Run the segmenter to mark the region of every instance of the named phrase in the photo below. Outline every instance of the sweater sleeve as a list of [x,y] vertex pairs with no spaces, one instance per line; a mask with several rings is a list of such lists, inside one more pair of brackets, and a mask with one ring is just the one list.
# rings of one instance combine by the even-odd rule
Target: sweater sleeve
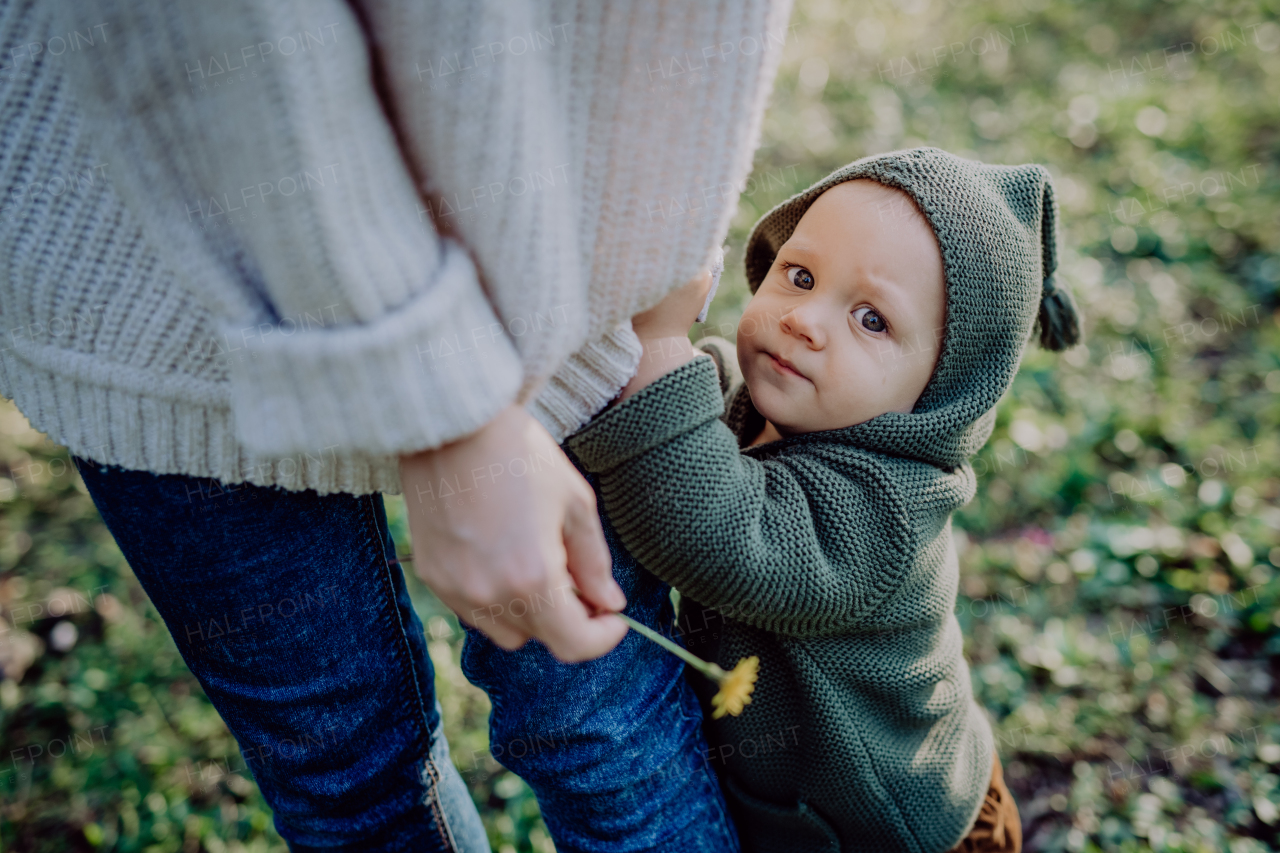
[[736,437],[720,419],[724,409],[718,380],[711,358],[699,358],[677,369],[591,423],[568,443],[586,468],[599,476],[605,509],[626,546],[646,568],[690,598],[729,617],[786,636],[816,636],[852,627],[894,591],[912,550],[904,509],[893,485],[871,462],[860,470],[843,457],[838,471],[817,452],[761,461],[740,453]]
[[529,411],[548,431],[557,442],[561,442],[614,399],[634,374],[643,354],[643,346],[628,322],[617,327],[598,340],[587,345],[564,361],[537,397],[528,404]]
[[374,66],[359,22],[342,0],[231,0],[221,3],[162,0],[53,0],[62,30],[82,34],[90,24],[94,42],[61,56],[118,194],[142,219],[182,281],[211,309],[221,328],[193,357],[225,354],[235,431],[250,452],[274,456],[321,448],[370,453],[400,453],[439,445],[475,430],[518,395],[523,364],[488,299],[468,253],[436,233],[374,83]]

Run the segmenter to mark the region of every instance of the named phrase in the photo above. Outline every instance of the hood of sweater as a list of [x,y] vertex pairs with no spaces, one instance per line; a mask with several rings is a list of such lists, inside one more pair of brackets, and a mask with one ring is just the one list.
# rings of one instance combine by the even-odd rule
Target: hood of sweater
[[[903,191],[914,200],[937,236],[943,262],[947,299],[942,349],[934,373],[911,414],[887,413],[851,427],[789,438],[768,446],[771,451],[814,440],[836,440],[888,455],[915,458],[946,469],[957,467],[984,446],[994,426],[996,404],[1010,386],[1033,328],[1040,322],[1042,345],[1059,350],[1077,342],[1078,323],[1071,297],[1056,287],[1053,277],[1057,262],[1055,195],[1049,172],[1040,165],[996,166],[963,159],[935,148],[920,148],[867,157],[847,165],[769,211],[755,224],[746,245],[745,272],[753,294],[806,211],[823,192],[844,181],[866,178]],[[751,421],[762,420],[744,387],[731,404],[728,420],[741,437],[759,433]]]

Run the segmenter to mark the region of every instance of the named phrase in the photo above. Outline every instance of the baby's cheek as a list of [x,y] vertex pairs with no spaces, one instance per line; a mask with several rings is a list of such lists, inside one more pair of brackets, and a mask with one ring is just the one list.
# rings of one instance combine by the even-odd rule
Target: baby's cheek
[[899,366],[903,355],[901,348],[895,340],[875,338],[869,340],[865,349],[866,361],[869,368],[879,375],[891,373]]
[[826,419],[839,426],[851,426],[889,410],[884,404],[885,397],[895,386],[887,360],[879,358],[872,352],[862,351],[857,358],[845,363],[838,372],[829,373],[826,377],[827,382],[819,386],[820,396],[823,400]]
[[[739,357],[739,365],[744,381],[750,390],[757,387],[758,379],[758,371],[755,358],[749,357]],[[739,345],[739,354],[740,356],[747,352],[745,348]]]
[[[878,389],[875,384],[869,385],[864,381],[860,382],[852,377],[847,377],[838,394],[824,395],[824,419],[832,424],[831,428],[850,426],[863,420],[862,413],[869,403],[868,396],[875,396]],[[865,380],[870,377],[861,377]]]
[[739,321],[736,336],[739,346],[744,344],[751,345],[755,342],[758,336],[763,329],[761,312],[750,302]]

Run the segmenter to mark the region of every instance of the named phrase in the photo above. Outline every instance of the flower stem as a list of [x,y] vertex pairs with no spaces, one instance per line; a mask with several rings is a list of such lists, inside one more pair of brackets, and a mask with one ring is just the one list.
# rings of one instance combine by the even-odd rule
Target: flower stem
[[621,619],[633,630],[680,658],[689,665],[717,683],[721,682],[728,675],[716,664],[702,660],[666,637],[622,613],[613,613]]

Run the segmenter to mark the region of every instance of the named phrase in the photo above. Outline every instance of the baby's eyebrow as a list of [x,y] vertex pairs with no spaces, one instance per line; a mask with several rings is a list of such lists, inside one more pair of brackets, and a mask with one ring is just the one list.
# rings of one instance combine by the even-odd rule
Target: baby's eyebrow
[[905,307],[903,303],[902,288],[890,279],[881,279],[874,275],[868,275],[863,282],[864,288],[869,291],[868,299],[876,303],[877,307],[886,308],[886,313],[891,313],[896,316],[901,314]]
[[816,248],[802,241],[796,242],[792,240],[788,240],[779,250],[776,257],[780,258],[784,253],[794,253],[812,258],[817,257],[820,253]]

